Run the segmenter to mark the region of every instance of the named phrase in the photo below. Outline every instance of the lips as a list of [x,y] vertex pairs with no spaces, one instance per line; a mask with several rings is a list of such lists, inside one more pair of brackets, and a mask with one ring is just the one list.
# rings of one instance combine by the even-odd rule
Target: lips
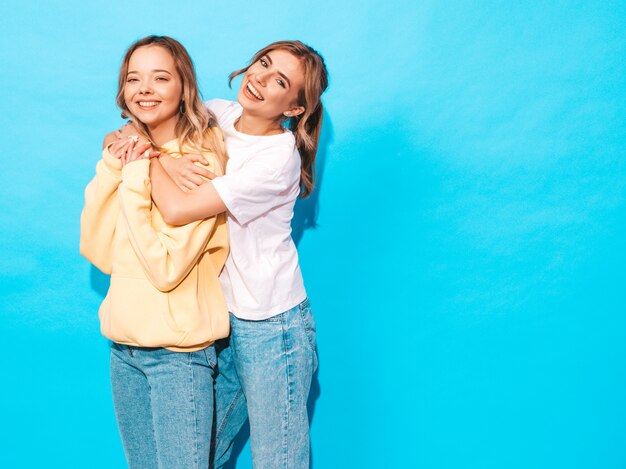
[[246,94],[253,99],[257,100],[258,101],[263,101],[264,99],[262,95],[259,92],[252,84],[250,81],[248,81],[245,88]]
[[147,100],[143,101],[138,101],[135,103],[140,109],[145,110],[151,110],[157,107],[160,103],[160,101],[154,101]]

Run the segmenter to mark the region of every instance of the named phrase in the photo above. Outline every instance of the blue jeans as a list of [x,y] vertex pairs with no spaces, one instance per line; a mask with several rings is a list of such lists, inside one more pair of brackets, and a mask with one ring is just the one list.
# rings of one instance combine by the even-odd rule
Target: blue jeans
[[111,381],[116,417],[129,469],[182,469],[199,468],[204,469],[208,468],[214,403],[213,395],[216,361],[215,348],[211,346],[196,352],[173,352],[163,348],[150,348],[132,347],[113,343],[111,347]]
[[309,424],[306,406],[313,373],[317,366],[317,357],[315,349],[315,326],[309,302],[305,301],[287,311],[262,321],[241,320],[231,314],[231,334],[228,346],[223,340],[216,344],[218,351],[218,375],[216,379],[216,433],[214,455],[214,467],[221,468],[227,462],[231,452],[233,441],[248,416],[250,421],[250,441],[254,469],[304,469],[309,467]]

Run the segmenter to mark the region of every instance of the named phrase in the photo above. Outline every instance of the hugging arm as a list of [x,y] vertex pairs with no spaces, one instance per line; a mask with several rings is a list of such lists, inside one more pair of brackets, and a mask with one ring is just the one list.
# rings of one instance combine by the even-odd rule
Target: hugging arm
[[211,182],[207,182],[189,192],[183,192],[169,176],[159,160],[154,158],[150,166],[150,177],[152,189],[152,198],[162,214],[165,221],[171,225],[181,225],[213,216],[226,211],[226,206],[215,188]]
[[[152,218],[151,186],[148,167],[152,165],[148,159],[127,163],[122,171],[122,181],[118,190],[121,209],[131,244],[146,274],[154,286],[162,291],[172,290],[184,279],[206,250],[211,236],[215,229],[217,218],[213,217],[181,226],[171,226],[165,225],[156,230]],[[155,157],[152,161],[157,162]]]

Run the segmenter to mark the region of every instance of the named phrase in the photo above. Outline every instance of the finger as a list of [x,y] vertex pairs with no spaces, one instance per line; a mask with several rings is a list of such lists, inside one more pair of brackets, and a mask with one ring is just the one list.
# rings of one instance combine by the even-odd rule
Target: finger
[[183,179],[176,183],[180,187],[184,190],[189,191],[196,189],[198,186],[191,181],[190,181],[186,179]]
[[114,151],[118,151],[129,143],[128,142],[127,140],[118,140],[111,145],[111,150]]
[[128,139],[128,144],[124,151],[122,159],[122,164],[125,165],[133,161],[133,155],[135,148],[136,141],[135,141],[132,137]]
[[201,166],[194,164],[186,168],[185,175],[186,176],[191,175],[195,175],[207,178],[207,179],[211,179],[215,177],[214,173]]
[[199,176],[194,174],[190,174],[185,176],[186,181],[194,185],[194,188],[206,182],[203,178]]
[[185,155],[187,161],[189,161],[193,163],[199,163],[204,165],[208,165],[209,164],[205,157],[203,155],[197,154],[189,154]]
[[120,140],[117,145],[119,149],[126,149],[130,147],[131,143],[134,143],[130,140],[125,138],[125,139]]
[[146,153],[147,151],[149,156],[149,150],[151,146],[150,143],[146,143],[140,144],[135,143],[133,149],[129,154],[127,158],[127,162],[137,161],[146,157]]
[[142,156],[143,159],[148,159],[148,160],[158,156],[160,152],[152,150],[149,148],[145,150]]
[[210,180],[212,180],[218,176],[214,173],[208,170],[204,170],[206,171],[206,173],[205,177],[209,179]]
[[117,151],[131,151],[135,143],[135,140],[131,137],[125,137],[117,142],[115,147]]
[[109,150],[111,154],[115,157],[119,159],[121,159],[123,153],[127,150],[129,143],[128,141],[121,141],[123,142],[118,142],[114,144],[113,145]]

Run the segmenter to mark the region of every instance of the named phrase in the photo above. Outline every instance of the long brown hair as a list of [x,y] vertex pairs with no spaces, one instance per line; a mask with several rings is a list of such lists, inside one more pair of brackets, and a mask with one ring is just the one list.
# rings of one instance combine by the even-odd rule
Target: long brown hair
[[182,98],[175,130],[181,152],[183,151],[183,145],[191,146],[200,152],[204,149],[215,153],[222,171],[225,169],[227,157],[220,133],[208,130],[217,126],[216,119],[208,110],[202,101],[198,87],[194,65],[186,49],[176,40],[167,36],[151,36],[142,38],[131,45],[126,52],[120,68],[116,101],[122,112],[123,117],[132,119],[135,126],[148,140],[153,141],[150,131],[146,125],[134,116],[126,104],[124,96],[130,58],[135,51],[141,47],[148,46],[159,46],[169,52],[173,59],[182,83]]
[[315,181],[315,162],[322,125],[323,107],[321,100],[321,95],[326,89],[328,85],[328,73],[322,56],[313,48],[299,41],[277,41],[263,48],[254,55],[247,67],[232,72],[229,77],[229,84],[239,75],[247,72],[248,68],[262,57],[273,50],[284,50],[290,53],[300,60],[304,67],[305,84],[298,94],[298,106],[302,106],[306,109],[302,114],[288,119],[286,123],[287,128],[293,132],[296,140],[296,144],[301,157],[301,172],[300,185],[302,198],[308,197],[314,189]]

